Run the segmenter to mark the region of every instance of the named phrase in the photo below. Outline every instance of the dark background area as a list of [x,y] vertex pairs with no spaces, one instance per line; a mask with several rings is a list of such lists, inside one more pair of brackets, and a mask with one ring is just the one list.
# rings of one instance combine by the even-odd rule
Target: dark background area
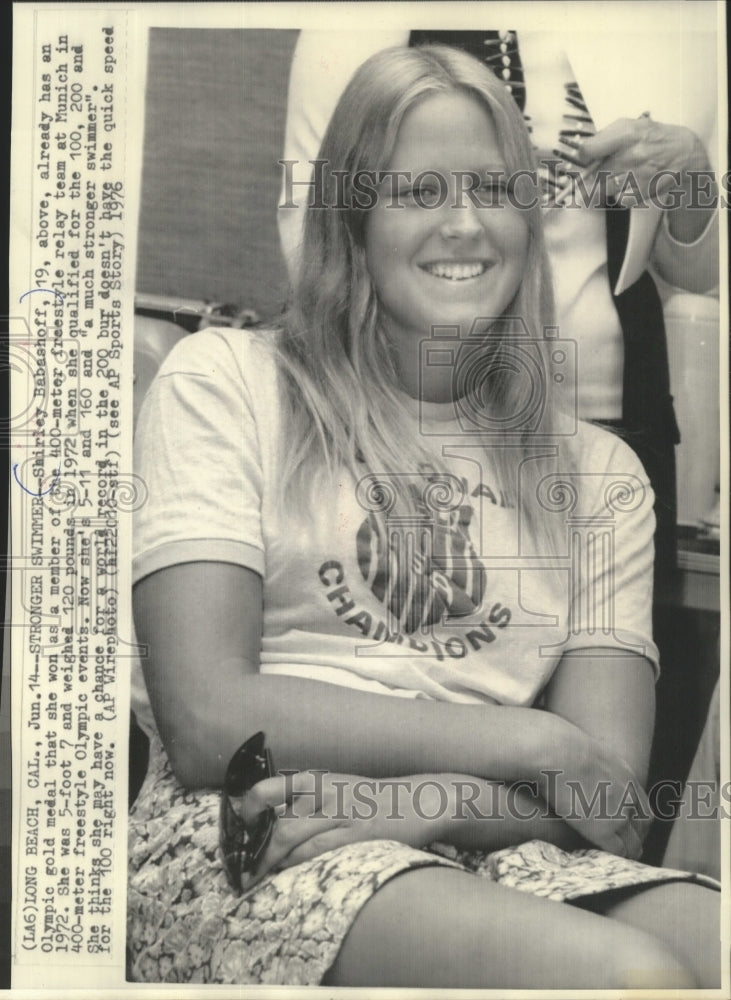
[[256,310],[263,318],[280,312],[286,296],[286,281],[276,226],[276,207],[279,200],[280,174],[289,69],[298,30],[232,30],[152,29],[150,37],[137,290],[156,294],[228,302]]

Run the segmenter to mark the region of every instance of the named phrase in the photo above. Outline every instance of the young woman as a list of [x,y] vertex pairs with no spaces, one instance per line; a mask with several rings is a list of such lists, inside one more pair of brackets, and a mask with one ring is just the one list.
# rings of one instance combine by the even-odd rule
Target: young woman
[[[271,333],[211,330],[187,339],[169,356],[145,403],[137,438],[150,500],[137,521],[134,606],[139,639],[150,647],[143,669],[155,720],[149,772],[130,819],[129,945],[134,979],[147,980],[373,986],[604,988],[717,984],[719,895],[685,875],[638,864],[648,812],[643,790],[652,730],[656,651],[649,632],[652,564],[652,495],[641,466],[620,439],[552,412],[551,379],[568,375],[569,346],[551,336],[551,293],[538,212],[514,180],[531,167],[530,144],[519,114],[493,75],[461,52],[430,47],[381,52],[360,69],[340,101],[322,145],[321,206],[309,211],[301,276],[285,327]],[[248,817],[273,808],[273,831],[257,865],[230,889],[219,852],[219,787],[238,746],[262,730],[280,773],[259,782],[245,799]]]

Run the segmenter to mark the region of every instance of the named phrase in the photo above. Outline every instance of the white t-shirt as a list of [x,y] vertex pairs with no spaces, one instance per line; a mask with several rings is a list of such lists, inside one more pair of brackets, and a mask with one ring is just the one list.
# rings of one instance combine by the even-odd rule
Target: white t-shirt
[[[403,472],[427,505],[427,524],[401,526],[374,511],[377,498],[366,469],[359,487],[345,471],[335,484],[280,506],[281,419],[274,334],[211,328],[182,340],[166,360],[143,405],[136,436],[137,470],[147,484],[150,499],[135,517],[133,581],[162,568],[197,560],[223,561],[248,567],[261,575],[265,594],[260,671],[300,676],[382,693],[467,703],[534,704],[564,652],[573,649],[632,650],[657,664],[657,651],[650,634],[654,520],[652,491],[634,453],[617,437],[583,422],[561,447],[573,451],[580,474],[562,476],[559,456],[555,476],[544,483],[546,516],[560,519],[565,544],[558,573],[549,571],[519,531],[519,514],[506,500],[505,484],[497,481],[485,449],[461,431],[460,414],[449,405],[407,403],[403,434],[421,433],[449,467],[450,480],[437,482],[427,471]],[[138,681],[133,690],[133,706],[144,724],[147,712]]]

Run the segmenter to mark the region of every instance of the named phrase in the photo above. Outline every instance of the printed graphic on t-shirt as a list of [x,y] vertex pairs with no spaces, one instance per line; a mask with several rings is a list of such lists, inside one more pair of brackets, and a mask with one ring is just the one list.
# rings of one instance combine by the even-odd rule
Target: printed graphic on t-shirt
[[364,579],[374,595],[387,609],[395,629],[410,634],[421,628],[443,622],[447,616],[460,617],[474,614],[479,608],[485,595],[486,576],[468,533],[474,511],[470,505],[462,505],[435,518],[431,524],[393,527],[382,516],[372,513],[361,524],[356,540],[358,564]]
[[[390,491],[375,489],[379,509],[371,510],[360,524],[354,539],[354,555],[363,581],[382,608],[381,614],[374,614],[373,605],[358,600],[356,586],[352,591],[342,562],[330,559],[319,567],[318,576],[333,611],[344,624],[375,644],[375,652],[384,642],[392,645],[389,656],[400,646],[406,653],[460,659],[496,641],[498,629],[505,629],[512,616],[510,609],[494,598],[487,607],[488,576],[469,533],[480,532],[474,508],[466,498],[484,495],[481,486],[470,491],[467,479],[441,476],[426,468],[420,472],[420,483],[409,488],[415,504],[414,516],[397,516],[390,503],[382,502]],[[437,483],[451,488],[443,492],[454,500],[448,505],[429,496],[429,486]],[[492,504],[506,506],[501,494],[489,491]],[[449,625],[456,629],[435,634],[434,627]],[[365,647],[358,646],[359,652],[365,656]],[[457,625],[464,621],[464,631]]]

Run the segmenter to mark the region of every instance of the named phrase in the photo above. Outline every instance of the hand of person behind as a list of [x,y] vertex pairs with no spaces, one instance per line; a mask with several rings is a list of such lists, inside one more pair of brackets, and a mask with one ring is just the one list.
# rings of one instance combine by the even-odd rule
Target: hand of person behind
[[661,208],[687,207],[692,194],[697,200],[702,190],[696,186],[695,192],[688,171],[711,172],[707,154],[699,138],[688,127],[654,122],[648,112],[636,119],[618,119],[594,135],[582,141],[578,155],[585,167],[587,176],[604,174],[607,179],[607,195],[625,208],[653,204]]

